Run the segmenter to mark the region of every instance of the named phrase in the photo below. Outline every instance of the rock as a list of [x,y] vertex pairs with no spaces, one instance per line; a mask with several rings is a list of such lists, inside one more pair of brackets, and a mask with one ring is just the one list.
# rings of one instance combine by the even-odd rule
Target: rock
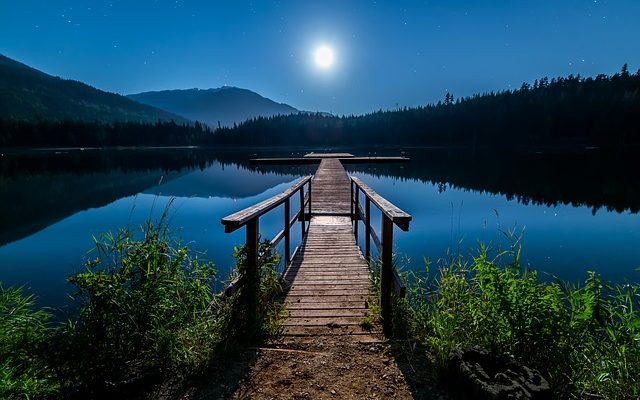
[[457,350],[450,353],[447,378],[452,393],[456,398],[465,399],[491,400],[514,399],[530,399],[534,400],[551,398],[552,394],[549,384],[537,371],[520,364],[511,358],[494,354],[480,347],[474,347],[466,350]]

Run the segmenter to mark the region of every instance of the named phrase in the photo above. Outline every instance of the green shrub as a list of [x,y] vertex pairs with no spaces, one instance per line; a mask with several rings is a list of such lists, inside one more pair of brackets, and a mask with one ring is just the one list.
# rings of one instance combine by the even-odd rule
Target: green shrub
[[139,240],[126,228],[116,235],[106,234],[101,242],[96,240],[97,258],[86,263],[86,270],[70,277],[69,281],[79,289],[75,297],[79,302],[79,316],[77,322],[68,324],[63,333],[62,347],[71,352],[69,362],[71,374],[85,384],[99,380],[117,382],[147,371],[190,371],[206,365],[223,334],[217,315],[222,308],[214,300],[212,281],[216,275],[213,265],[193,257],[187,248],[171,240],[166,228],[147,223]]
[[51,315],[44,311],[34,311],[34,297],[24,295],[21,288],[4,288],[0,283],[0,398],[4,399],[21,398],[40,398],[55,393],[58,389],[57,381],[41,355],[42,349],[49,337],[50,331],[47,325]]
[[517,252],[512,263],[500,267],[497,259],[489,260],[487,248],[482,247],[479,253],[469,265],[460,259],[440,269],[437,277],[432,280],[417,275],[410,279],[406,306],[412,335],[432,349],[441,367],[445,367],[449,352],[454,349],[480,345],[499,353],[511,354],[526,364],[538,369],[547,377],[558,394],[563,396],[571,394],[578,397],[597,395],[609,398],[637,398],[640,394],[640,339],[639,286],[630,284],[614,286],[604,284],[592,271],[581,288],[555,282],[542,283],[537,280],[537,273],[520,267]]

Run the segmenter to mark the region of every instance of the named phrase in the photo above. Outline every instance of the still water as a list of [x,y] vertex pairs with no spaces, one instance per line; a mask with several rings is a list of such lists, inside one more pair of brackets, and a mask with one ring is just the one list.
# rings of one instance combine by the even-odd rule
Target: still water
[[[262,167],[254,170],[247,162],[250,154],[206,154],[191,150],[172,150],[141,154],[133,152],[74,154],[5,155],[1,163],[0,198],[0,281],[4,286],[21,285],[37,296],[41,305],[59,307],[68,303],[68,295],[74,289],[65,282],[69,275],[82,269],[83,261],[93,257],[93,236],[125,226],[138,227],[149,218],[158,219],[168,205],[170,226],[176,237],[215,263],[222,278],[228,274],[233,263],[232,248],[244,242],[244,230],[225,235],[220,218],[281,192],[299,177],[310,172],[309,167]],[[523,156],[510,163],[507,172],[484,158],[467,154],[431,153],[415,151],[408,165],[356,165],[348,168],[382,195],[413,216],[409,232],[395,231],[395,246],[405,268],[423,270],[425,257],[435,264],[458,255],[473,256],[482,242],[495,250],[505,249],[519,236],[523,247],[522,264],[549,274],[541,278],[577,281],[584,278],[587,270],[595,270],[608,280],[638,280],[640,261],[640,205],[634,184],[626,184],[626,179],[593,175],[611,162],[591,159],[589,169],[571,170],[563,156],[562,173],[552,157],[543,159],[543,167],[532,168],[530,156]],[[271,239],[282,227],[282,210],[275,210],[260,220],[261,234]],[[297,228],[293,240],[294,247],[300,240]],[[580,173],[590,175],[582,186]],[[374,225],[379,226],[379,214],[374,212]],[[540,169],[555,170],[552,177]]]

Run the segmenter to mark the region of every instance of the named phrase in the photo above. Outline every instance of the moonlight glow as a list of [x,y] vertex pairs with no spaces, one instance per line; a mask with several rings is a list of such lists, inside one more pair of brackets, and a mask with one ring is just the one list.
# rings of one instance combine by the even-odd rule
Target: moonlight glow
[[321,46],[316,49],[314,55],[316,65],[320,67],[325,69],[331,67],[334,61],[334,52],[330,47],[326,46]]

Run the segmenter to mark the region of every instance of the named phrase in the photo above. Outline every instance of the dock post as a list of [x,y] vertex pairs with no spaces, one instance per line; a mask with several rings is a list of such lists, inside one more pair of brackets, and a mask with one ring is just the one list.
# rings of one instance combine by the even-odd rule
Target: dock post
[[305,214],[304,195],[304,189],[302,186],[300,189],[300,211],[301,231],[301,238],[304,238],[305,232],[305,222],[306,218]]
[[391,294],[393,282],[393,261],[392,257],[393,243],[393,221],[385,215],[382,216],[382,248],[380,274],[380,306],[384,332],[387,336],[391,336],[392,325]]
[[256,319],[257,299],[257,292],[259,288],[259,275],[258,271],[259,261],[259,218],[252,218],[246,225],[246,261],[244,275],[245,282],[242,295],[245,303],[245,322],[251,332],[255,326]]
[[370,200],[368,196],[365,196],[365,216],[364,220],[365,228],[365,259],[370,263],[370,248],[371,232],[370,209]]
[[288,267],[290,263],[290,203],[290,198],[287,198],[284,203],[284,247],[285,267]]
[[358,243],[358,232],[360,216],[359,215],[360,211],[359,198],[359,188],[360,187],[356,186],[355,191],[355,203],[354,208],[355,222],[354,231],[356,243]]

